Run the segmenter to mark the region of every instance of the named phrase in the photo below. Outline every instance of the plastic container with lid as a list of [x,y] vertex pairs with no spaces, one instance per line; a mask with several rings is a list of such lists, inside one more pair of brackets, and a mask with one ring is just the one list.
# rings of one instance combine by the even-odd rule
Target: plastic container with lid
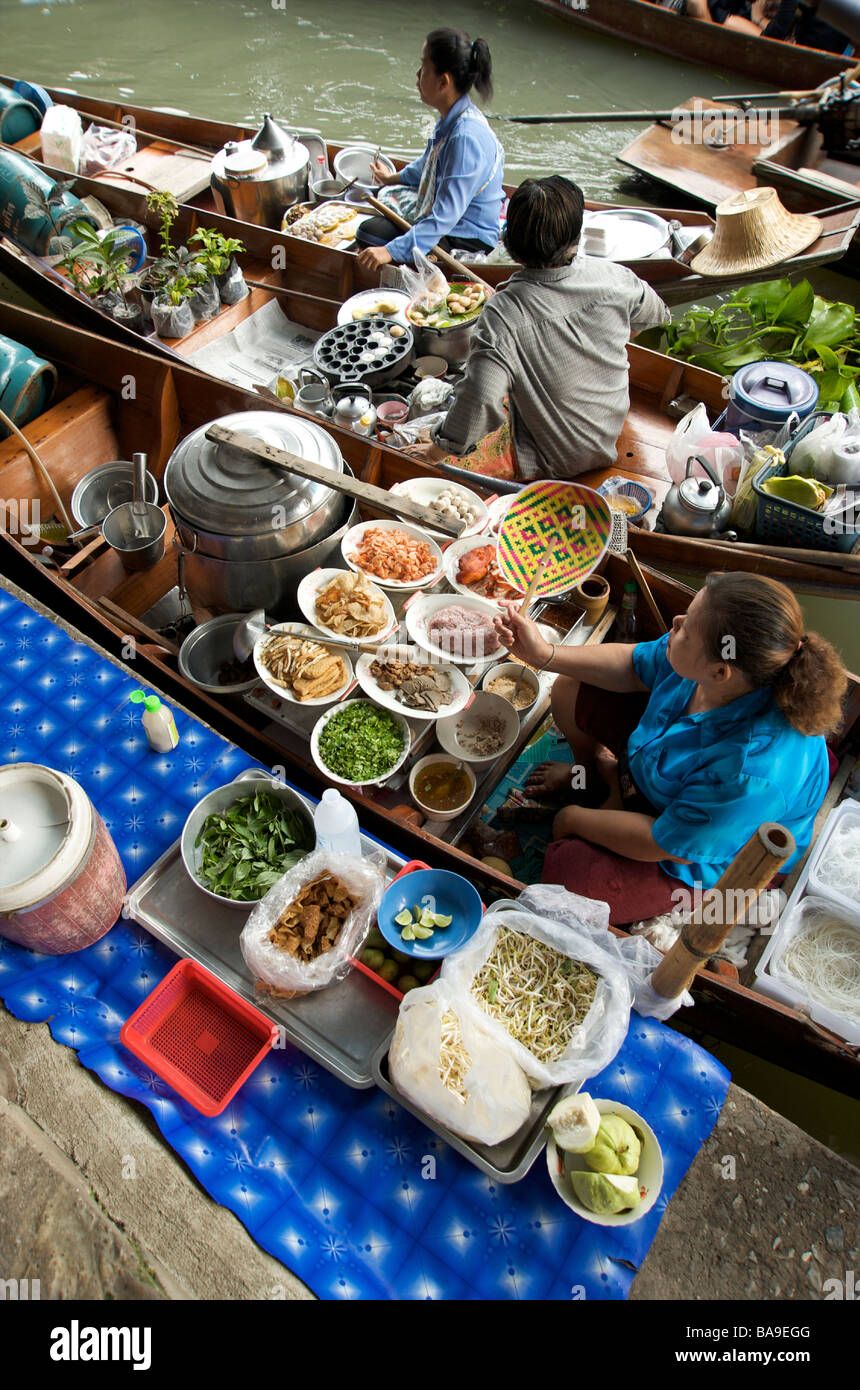
[[179,737],[173,714],[169,708],[163,704],[158,696],[145,694],[143,690],[135,690],[129,698],[134,703],[144,705],[142,724],[151,748],[158,753],[170,752],[178,745]]
[[772,361],[750,363],[735,372],[730,385],[729,402],[723,423],[724,430],[736,435],[740,429],[753,433],[767,430],[778,431],[794,412],[801,421],[816,408],[819,392],[818,385],[809,373],[794,365]]

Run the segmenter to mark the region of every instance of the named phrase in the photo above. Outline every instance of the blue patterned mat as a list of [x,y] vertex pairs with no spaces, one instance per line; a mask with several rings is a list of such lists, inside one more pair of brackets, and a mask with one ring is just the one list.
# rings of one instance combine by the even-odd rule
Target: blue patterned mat
[[[447,1299],[525,1299],[624,1298],[656,1232],[665,1207],[718,1118],[730,1079],[725,1069],[694,1043],[654,1021],[633,1016],[627,1041],[612,1065],[588,1085],[594,1095],[616,1097],[641,1111],[659,1136],[665,1161],[665,1186],[652,1213],[628,1228],[603,1228],[583,1222],[558,1202],[541,1157],[526,1180],[509,1188],[492,1183],[380,1091],[351,1091],[296,1050],[273,1051],[221,1118],[205,1120],[119,1043],[119,1027],[174,963],[174,956],[136,926],[121,923],[93,947],[71,956],[41,957],[0,939],[0,995],[17,1018],[49,1024],[54,1039],[77,1050],[81,1061],[111,1088],[149,1107],[165,1138],[215,1200],[234,1211],[255,1239],[324,1298]],[[254,761],[178,710],[179,747],[169,756],[151,754],[128,696],[137,682],[0,589],[0,762],[39,761],[73,775],[90,795],[115,838],[131,884],[177,838],[189,810],[204,793],[232,778]]]

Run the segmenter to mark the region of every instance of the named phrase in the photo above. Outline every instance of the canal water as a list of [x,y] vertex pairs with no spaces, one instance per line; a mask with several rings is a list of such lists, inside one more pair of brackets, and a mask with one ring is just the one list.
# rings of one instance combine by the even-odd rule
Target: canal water
[[[404,0],[247,0],[143,0],[132,6],[109,0],[0,0],[3,70],[52,86],[65,86],[100,97],[122,96],[139,105],[171,107],[214,118],[254,122],[268,110],[286,124],[318,127],[332,141],[368,140],[397,155],[418,153],[432,128],[433,116],[417,97],[414,80],[423,39],[432,24],[454,23],[489,42],[494,64],[495,97],[488,109],[497,114],[666,109],[693,95],[713,97],[750,89],[749,80],[677,61],[593,34],[544,13],[526,0],[460,0],[446,11]],[[515,126],[499,122],[495,127],[504,147],[508,181],[558,172],[577,179],[589,197],[619,201],[661,201],[660,189],[632,179],[613,158],[643,128],[642,124]],[[860,1164],[860,1105],[827,1089],[825,1073],[815,1082],[802,1082],[740,1050],[706,1039],[706,1046],[723,1059],[741,1084],[838,1151]],[[860,669],[860,643],[855,604],[813,599],[806,604],[809,625],[821,628],[836,642],[851,669]],[[859,283],[828,272],[814,279],[828,297],[859,302]],[[764,75],[751,86],[760,91],[773,90]]]

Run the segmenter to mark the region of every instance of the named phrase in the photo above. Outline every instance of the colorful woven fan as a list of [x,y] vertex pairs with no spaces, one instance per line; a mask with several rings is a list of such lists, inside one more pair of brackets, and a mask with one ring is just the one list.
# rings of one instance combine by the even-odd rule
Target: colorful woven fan
[[568,591],[593,572],[607,549],[612,525],[612,514],[606,500],[591,488],[576,483],[542,480],[526,485],[505,515],[499,532],[498,549],[499,568],[506,581],[525,594],[550,544],[554,553],[537,585],[537,597],[549,597]]

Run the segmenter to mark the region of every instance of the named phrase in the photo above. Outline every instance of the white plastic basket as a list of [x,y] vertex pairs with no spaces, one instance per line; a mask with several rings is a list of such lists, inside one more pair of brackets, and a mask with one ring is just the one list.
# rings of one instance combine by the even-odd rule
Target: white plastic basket
[[[819,844],[809,863],[808,876],[808,890],[811,894],[831,900],[841,908],[846,909],[853,914],[860,912],[860,903],[827,882],[826,867],[828,852],[834,837],[846,828],[860,828],[860,801],[848,799],[840,803],[830,814]],[[825,873],[821,872],[821,865],[825,865]]]
[[853,1044],[860,1044],[860,1024],[810,998],[802,982],[780,969],[781,960],[791,940],[803,926],[811,912],[821,910],[856,930],[860,938],[860,911],[845,908],[835,903],[832,897],[821,897],[806,893],[807,883],[802,879],[785,909],[766,949],[756,968],[756,989],[771,997],[800,1009],[824,1027]]

